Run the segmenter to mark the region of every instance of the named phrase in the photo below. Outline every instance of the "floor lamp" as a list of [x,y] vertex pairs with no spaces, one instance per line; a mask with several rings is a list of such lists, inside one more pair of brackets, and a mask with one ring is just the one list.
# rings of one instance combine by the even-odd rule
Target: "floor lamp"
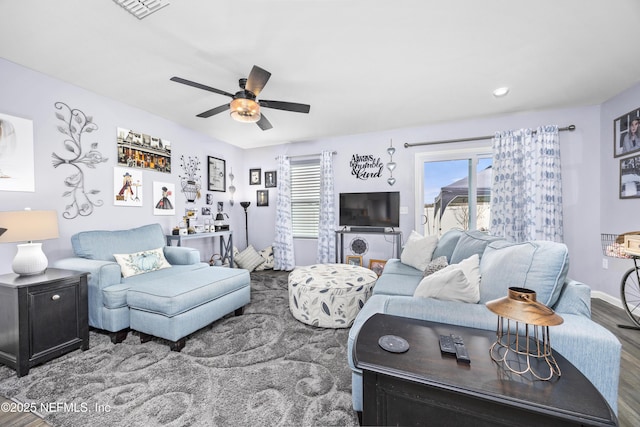
[[246,244],[247,248],[249,246],[248,239],[248,219],[247,208],[249,207],[250,203],[251,202],[245,201],[244,202],[240,202],[240,205],[244,208],[245,216],[245,230],[246,240]]

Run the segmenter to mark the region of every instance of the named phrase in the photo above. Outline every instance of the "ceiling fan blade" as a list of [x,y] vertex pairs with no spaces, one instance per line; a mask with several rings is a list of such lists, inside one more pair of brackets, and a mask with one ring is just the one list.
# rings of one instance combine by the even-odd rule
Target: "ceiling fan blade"
[[245,88],[252,93],[257,96],[262,90],[271,76],[271,73],[259,67],[254,65],[251,71],[247,80]]
[[197,117],[206,118],[207,118],[225,111],[230,109],[230,104],[225,104],[206,111],[197,115]]
[[259,121],[256,122],[256,123],[263,131],[271,129],[273,127],[267,118],[261,112],[261,117]]
[[208,91],[227,96],[232,97],[235,96],[228,92],[221,90],[208,86],[195,82],[178,77],[175,76],[170,78],[170,80],[176,82],[197,88]]
[[282,110],[303,113],[309,113],[310,109],[310,105],[304,104],[287,102],[266,100],[259,100],[260,107],[263,107]]

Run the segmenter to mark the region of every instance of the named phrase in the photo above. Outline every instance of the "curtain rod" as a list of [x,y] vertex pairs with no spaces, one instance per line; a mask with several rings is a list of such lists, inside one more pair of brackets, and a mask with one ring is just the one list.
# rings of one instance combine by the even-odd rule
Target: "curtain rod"
[[[494,139],[494,134],[489,136],[484,136],[465,138],[444,140],[428,142],[412,143],[405,143],[404,146],[406,148],[417,146],[428,145],[442,144],[447,143],[472,141]],[[577,127],[574,125],[570,125],[568,126],[557,129],[560,131],[574,131]],[[537,131],[533,131],[534,135]]]
[[[299,155],[287,156],[290,158],[309,157],[316,157],[321,155],[323,153],[313,153],[309,154]],[[332,151],[331,153],[332,155],[336,155],[337,153],[337,151]],[[277,157],[276,158],[277,160]]]

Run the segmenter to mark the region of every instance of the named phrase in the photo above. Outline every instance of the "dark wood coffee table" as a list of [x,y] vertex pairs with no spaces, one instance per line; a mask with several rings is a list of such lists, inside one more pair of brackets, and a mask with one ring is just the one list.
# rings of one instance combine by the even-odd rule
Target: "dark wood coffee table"
[[[491,359],[489,349],[496,338],[495,332],[375,313],[361,328],[354,347],[354,361],[356,366],[363,370],[363,425],[393,425],[506,426],[558,426],[562,425],[607,426],[617,425],[617,418],[604,398],[585,376],[556,351],[554,356],[562,372],[561,378],[548,381],[530,381],[516,374],[508,373]],[[439,346],[439,335],[461,335],[471,359],[471,364],[457,363],[455,356],[441,354]],[[382,335],[397,335],[408,341],[410,348],[406,353],[393,353],[383,350],[377,342]],[[549,334],[553,344],[553,327]]]

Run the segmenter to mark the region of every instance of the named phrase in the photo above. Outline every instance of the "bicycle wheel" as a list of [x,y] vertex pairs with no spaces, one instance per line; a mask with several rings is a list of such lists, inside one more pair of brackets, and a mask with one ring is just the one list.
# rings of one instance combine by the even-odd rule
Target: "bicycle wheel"
[[635,267],[625,273],[621,282],[621,295],[623,307],[633,322],[640,327],[640,287],[638,270]]

